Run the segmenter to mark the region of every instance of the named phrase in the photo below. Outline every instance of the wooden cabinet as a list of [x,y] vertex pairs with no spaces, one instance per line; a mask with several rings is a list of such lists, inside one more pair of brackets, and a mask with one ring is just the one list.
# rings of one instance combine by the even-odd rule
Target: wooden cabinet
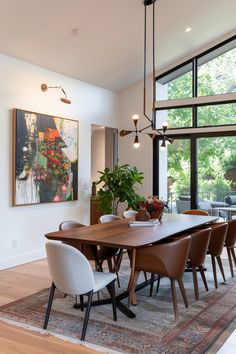
[[100,217],[103,213],[100,211],[98,211],[98,203],[96,197],[91,197],[90,202],[90,223],[91,225],[99,223],[99,219]]

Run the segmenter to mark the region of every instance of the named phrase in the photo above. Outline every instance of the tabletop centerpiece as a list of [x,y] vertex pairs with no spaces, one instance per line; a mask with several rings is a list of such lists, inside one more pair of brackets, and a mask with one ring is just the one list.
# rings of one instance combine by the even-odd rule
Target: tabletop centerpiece
[[137,214],[136,215],[136,220],[142,220],[144,221],[152,219],[157,219],[161,220],[163,215],[164,209],[166,208],[168,209],[167,203],[166,203],[162,200],[161,200],[156,196],[150,196],[145,200],[139,202],[139,210]]

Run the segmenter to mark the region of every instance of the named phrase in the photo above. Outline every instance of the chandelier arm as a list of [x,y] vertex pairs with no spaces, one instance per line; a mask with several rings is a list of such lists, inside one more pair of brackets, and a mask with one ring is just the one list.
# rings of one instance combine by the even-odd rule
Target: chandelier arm
[[152,126],[153,121],[144,113],[145,118],[151,123]]
[[145,130],[151,127],[151,125],[149,125],[139,130],[138,132],[141,133]]
[[157,129],[153,129],[164,138],[166,138],[166,134],[162,131]]

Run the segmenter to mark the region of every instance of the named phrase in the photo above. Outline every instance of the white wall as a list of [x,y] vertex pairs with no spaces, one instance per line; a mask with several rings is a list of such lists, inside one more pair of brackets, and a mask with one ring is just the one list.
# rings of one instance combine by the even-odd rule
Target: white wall
[[[0,55],[0,75],[1,79],[0,92],[0,118],[1,122],[0,137],[1,165],[0,184],[1,188],[0,199],[0,269],[5,268],[41,258],[45,255],[44,248],[45,239],[44,234],[57,229],[60,222],[66,219],[75,219],[87,224],[89,223],[89,198],[91,194],[91,123],[107,126],[117,127],[118,108],[117,95],[112,92],[85,83],[4,55]],[[12,108],[17,108],[72,119],[79,120],[79,201],[15,207],[11,207],[12,189],[12,156],[13,152],[12,133]],[[40,88],[42,82],[52,86],[56,85],[62,86],[71,100],[72,105],[66,105],[59,100],[61,92],[57,90],[49,90],[44,94]]]
[[94,181],[98,181],[101,175],[97,172],[99,171],[103,171],[106,166],[105,165],[105,129],[101,130],[94,130],[92,133],[92,140],[91,169],[91,180]]

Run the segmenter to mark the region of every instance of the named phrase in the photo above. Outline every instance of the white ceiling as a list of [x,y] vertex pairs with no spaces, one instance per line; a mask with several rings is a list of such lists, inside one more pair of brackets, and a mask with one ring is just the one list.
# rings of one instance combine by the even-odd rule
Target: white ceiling
[[[144,9],[143,0],[0,0],[0,52],[41,66],[77,79],[82,80],[109,89],[118,91],[141,79],[143,75],[143,25]],[[225,34],[235,29],[236,0],[156,0],[156,34],[157,38],[156,59],[157,69],[165,66]],[[184,29],[189,26],[193,27],[191,33],[185,33]],[[151,9],[149,5],[148,12],[151,16]]]

